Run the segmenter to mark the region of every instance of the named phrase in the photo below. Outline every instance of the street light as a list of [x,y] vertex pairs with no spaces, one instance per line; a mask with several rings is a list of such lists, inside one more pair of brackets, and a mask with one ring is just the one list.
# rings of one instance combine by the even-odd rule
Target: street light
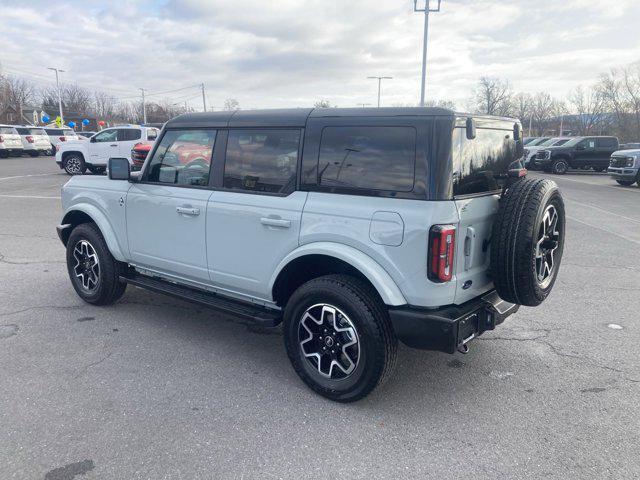
[[377,107],[380,108],[381,85],[381,83],[382,79],[393,79],[393,77],[383,76],[370,76],[366,78],[369,79],[377,79],[378,81],[378,90]]
[[60,69],[53,67],[46,67],[49,69],[55,71],[56,77],[56,81],[59,105],[59,114],[61,121],[62,124],[64,124],[63,113],[61,97],[61,93],[59,81],[59,72],[64,74],[65,70]]
[[425,0],[425,6],[421,9],[418,8],[418,0],[414,0],[414,12],[419,12],[424,13],[424,26],[423,49],[422,75],[421,90],[421,95],[420,106],[425,107],[426,74],[427,48],[429,17],[429,13],[435,13],[440,12],[441,0],[437,0],[437,8],[431,8],[430,4],[430,0]]

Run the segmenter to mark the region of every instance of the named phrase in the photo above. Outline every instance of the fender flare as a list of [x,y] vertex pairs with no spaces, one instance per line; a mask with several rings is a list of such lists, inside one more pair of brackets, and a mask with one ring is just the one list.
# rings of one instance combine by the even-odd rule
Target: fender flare
[[112,255],[117,260],[123,262],[127,261],[119,244],[113,228],[107,217],[100,209],[93,205],[85,203],[78,203],[80,204],[75,204],[66,211],[61,224],[66,224],[71,223],[69,219],[72,213],[79,211],[89,216],[98,227],[103,236]]
[[364,275],[372,284],[386,305],[393,306],[407,305],[407,301],[396,283],[381,265],[368,255],[348,245],[330,242],[316,242],[302,245],[287,255],[278,265],[269,282],[269,291],[273,291],[275,283],[281,271],[292,261],[298,258],[309,255],[323,255],[333,257],[348,263]]

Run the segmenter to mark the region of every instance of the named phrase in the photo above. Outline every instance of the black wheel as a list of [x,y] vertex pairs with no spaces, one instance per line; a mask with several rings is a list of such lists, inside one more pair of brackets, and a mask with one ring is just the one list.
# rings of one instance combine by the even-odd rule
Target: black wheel
[[568,171],[569,167],[568,162],[567,164],[566,160],[561,159],[557,159],[559,160],[555,160],[551,166],[551,171],[556,174],[564,174]]
[[295,291],[286,305],[284,316],[285,347],[294,369],[300,377],[311,389],[331,400],[342,402],[352,402],[363,398],[388,378],[394,367],[397,353],[397,341],[385,306],[369,286],[359,279],[345,275],[328,275],[308,281]]
[[72,284],[77,293],[84,301],[96,305],[110,304],[118,300],[124,293],[126,289],[126,283],[119,282],[119,276],[123,270],[123,265],[113,258],[102,235],[96,225],[92,223],[86,223],[78,226],[72,231],[68,239],[66,256],[68,271]]
[[493,228],[491,242],[491,270],[493,282],[500,297],[509,302],[527,306],[536,306],[543,302],[552,290],[559,270],[563,252],[565,232],[565,209],[563,199],[555,182],[542,179],[527,179],[518,181],[507,190],[501,199],[497,216]]
[[64,169],[67,174],[72,175],[77,175],[84,174],[87,168],[83,157],[79,154],[74,153],[66,156],[63,160],[62,164]]
[[634,180],[630,181],[626,180],[616,180],[617,183],[622,186],[631,186],[634,182]]

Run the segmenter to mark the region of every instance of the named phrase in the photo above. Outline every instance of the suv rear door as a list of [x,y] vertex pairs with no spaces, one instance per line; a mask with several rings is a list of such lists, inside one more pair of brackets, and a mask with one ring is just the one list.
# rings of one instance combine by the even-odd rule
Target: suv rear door
[[302,130],[298,128],[229,128],[224,164],[219,165],[225,170],[221,174],[222,183],[209,199],[207,210],[207,259],[211,278],[215,286],[233,294],[258,298],[265,301],[272,300],[269,285],[272,275],[280,261],[298,246],[301,217],[307,193],[296,190],[297,165],[301,147]]
[[128,128],[124,129],[118,129],[118,149],[120,157],[126,158],[132,161],[131,156],[131,151],[134,146],[141,141],[142,134],[141,128]]
[[[459,304],[481,295],[492,288],[492,281],[488,274],[490,265],[490,243],[493,221],[498,209],[498,202],[504,180],[510,168],[521,168],[512,129],[500,129],[493,125],[492,128],[476,128],[476,139],[467,139],[465,129],[458,127],[453,130],[453,156],[454,194],[455,202],[459,215],[459,223],[457,233],[455,263],[457,281],[455,303]],[[506,126],[513,127],[510,121]]]

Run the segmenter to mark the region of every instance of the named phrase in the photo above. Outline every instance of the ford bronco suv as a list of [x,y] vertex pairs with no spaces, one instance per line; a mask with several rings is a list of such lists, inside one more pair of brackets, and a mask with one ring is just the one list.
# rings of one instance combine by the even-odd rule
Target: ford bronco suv
[[196,113],[181,115],[166,124],[139,172],[132,172],[128,158],[109,158],[108,177],[75,176],[62,188],[63,217],[57,232],[67,250],[67,268],[73,287],[81,298],[94,305],[111,304],[122,296],[128,284],[197,302],[264,326],[283,324],[285,348],[295,371],[310,388],[335,401],[350,402],[364,397],[389,376],[395,363],[398,340],[413,348],[464,354],[473,339],[500,324],[521,305],[538,306],[551,292],[561,263],[565,233],[565,212],[562,198],[554,181],[524,177],[521,125],[514,119],[462,115],[440,108],[306,109]]

